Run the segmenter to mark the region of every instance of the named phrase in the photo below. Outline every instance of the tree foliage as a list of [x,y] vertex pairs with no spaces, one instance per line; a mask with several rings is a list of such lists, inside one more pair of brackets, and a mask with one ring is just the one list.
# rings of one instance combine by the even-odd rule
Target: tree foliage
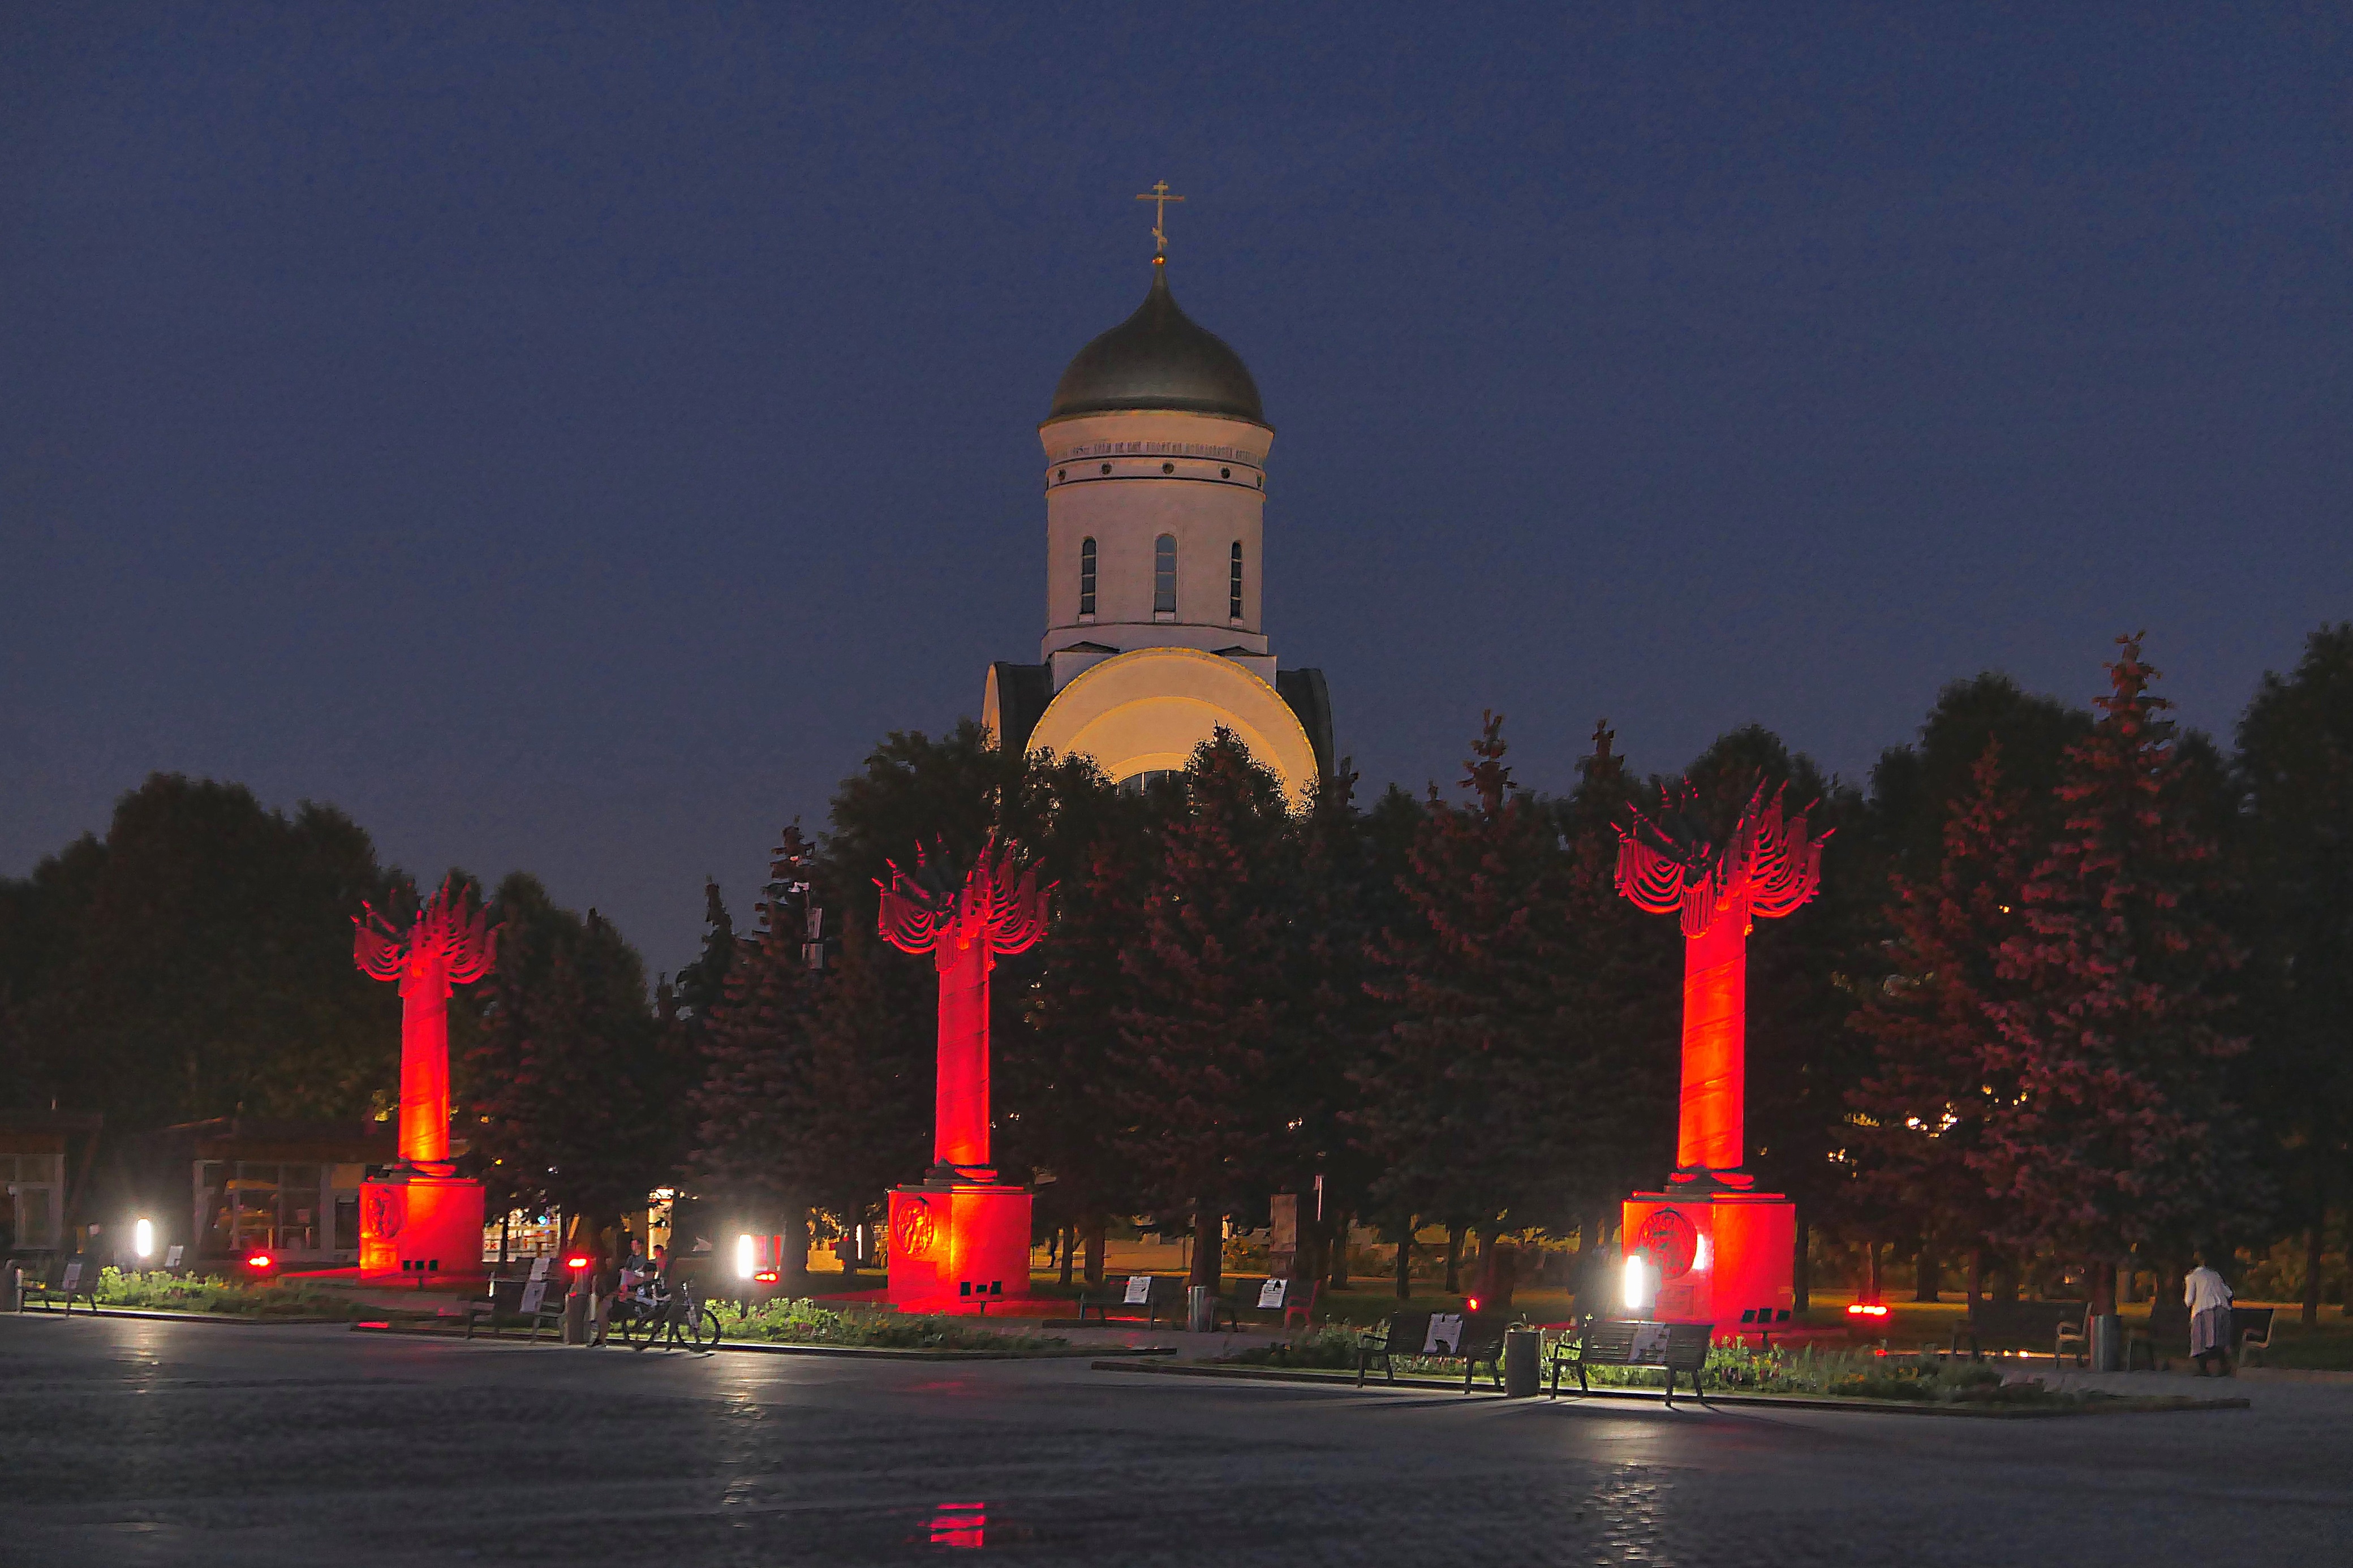
[[385,903],[390,884],[365,834],[337,809],[305,802],[290,814],[265,809],[244,786],[157,773],[118,801],[105,837],[84,837],[19,881],[0,881],[0,1016],[12,1038],[0,1089],[15,1105],[103,1110],[112,1128],[134,1130],[230,1114],[276,1118],[359,1117],[396,1083],[399,999],[353,967],[350,921],[365,899]]
[[1997,974],[2013,989],[1994,1009],[2000,1027],[1987,1060],[2016,1090],[1988,1108],[1982,1152],[1972,1159],[1998,1203],[1998,1228],[2018,1244],[2108,1260],[2140,1244],[2179,1250],[2227,1234],[2253,1181],[2235,1110],[2224,1094],[2223,1062],[2245,1046],[2218,1027],[2241,952],[2213,920],[2220,847],[2199,831],[2191,811],[2197,787],[2137,637],[2124,638],[2093,731],[2067,749],[2057,795],[2067,811],[2060,834],[2022,884],[2022,929],[2002,941]]
[[536,879],[516,872],[501,882],[493,905],[501,928],[497,969],[485,984],[481,1026],[469,1051],[472,1157],[496,1186],[517,1198],[554,1204],[573,1214],[602,1218],[641,1205],[649,1190],[669,1181],[684,1152],[681,1107],[694,1074],[653,1016],[642,961],[614,928],[592,908],[584,918],[557,907]]

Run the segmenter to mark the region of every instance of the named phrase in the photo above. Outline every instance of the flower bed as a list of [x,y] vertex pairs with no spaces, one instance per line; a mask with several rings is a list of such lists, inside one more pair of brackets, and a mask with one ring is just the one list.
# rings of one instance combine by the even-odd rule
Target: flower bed
[[362,1309],[341,1293],[297,1278],[258,1283],[233,1280],[221,1276],[183,1276],[162,1272],[124,1271],[110,1266],[101,1270],[92,1294],[101,1308],[176,1311],[259,1319],[301,1319],[347,1321],[361,1316]]
[[920,1315],[828,1308],[807,1300],[777,1300],[744,1310],[724,1302],[714,1302],[723,1331],[729,1339],[873,1348],[984,1352],[1004,1354],[1061,1354],[1071,1348],[1065,1338],[984,1326],[985,1321],[972,1317]]

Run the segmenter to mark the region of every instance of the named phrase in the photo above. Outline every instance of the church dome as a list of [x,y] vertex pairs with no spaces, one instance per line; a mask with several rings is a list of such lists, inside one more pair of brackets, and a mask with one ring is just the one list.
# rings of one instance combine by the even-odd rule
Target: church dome
[[1167,284],[1166,264],[1155,261],[1153,285],[1143,304],[1128,320],[1094,339],[1071,361],[1057,385],[1048,419],[1114,411],[1170,410],[1240,417],[1261,425],[1266,423],[1256,383],[1238,354],[1219,338],[1192,321],[1178,307]]

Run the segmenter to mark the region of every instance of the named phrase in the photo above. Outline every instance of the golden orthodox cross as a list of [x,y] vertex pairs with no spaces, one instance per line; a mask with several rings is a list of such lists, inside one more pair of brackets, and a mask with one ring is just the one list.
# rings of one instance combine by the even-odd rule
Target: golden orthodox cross
[[1154,203],[1155,206],[1155,224],[1153,233],[1155,242],[1155,257],[1166,256],[1166,237],[1165,232],[1165,207],[1169,203],[1185,201],[1185,196],[1169,195],[1167,183],[1164,180],[1156,182],[1151,192],[1136,195],[1135,200]]

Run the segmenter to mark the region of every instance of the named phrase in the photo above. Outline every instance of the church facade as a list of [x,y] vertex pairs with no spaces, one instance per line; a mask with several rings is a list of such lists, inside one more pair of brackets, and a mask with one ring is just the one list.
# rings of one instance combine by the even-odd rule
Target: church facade
[[1263,622],[1261,562],[1268,455],[1273,437],[1250,370],[1228,345],[1183,314],[1168,287],[1165,257],[1155,257],[1151,289],[1135,314],[1082,348],[1062,375],[1039,433],[1045,458],[1049,619],[1038,663],[996,662],[987,674],[982,719],[1005,746],[1092,756],[1114,783],[1133,788],[1185,767],[1194,749],[1221,726],[1234,732],[1298,805],[1333,766],[1330,701],[1321,670],[1281,668]]

